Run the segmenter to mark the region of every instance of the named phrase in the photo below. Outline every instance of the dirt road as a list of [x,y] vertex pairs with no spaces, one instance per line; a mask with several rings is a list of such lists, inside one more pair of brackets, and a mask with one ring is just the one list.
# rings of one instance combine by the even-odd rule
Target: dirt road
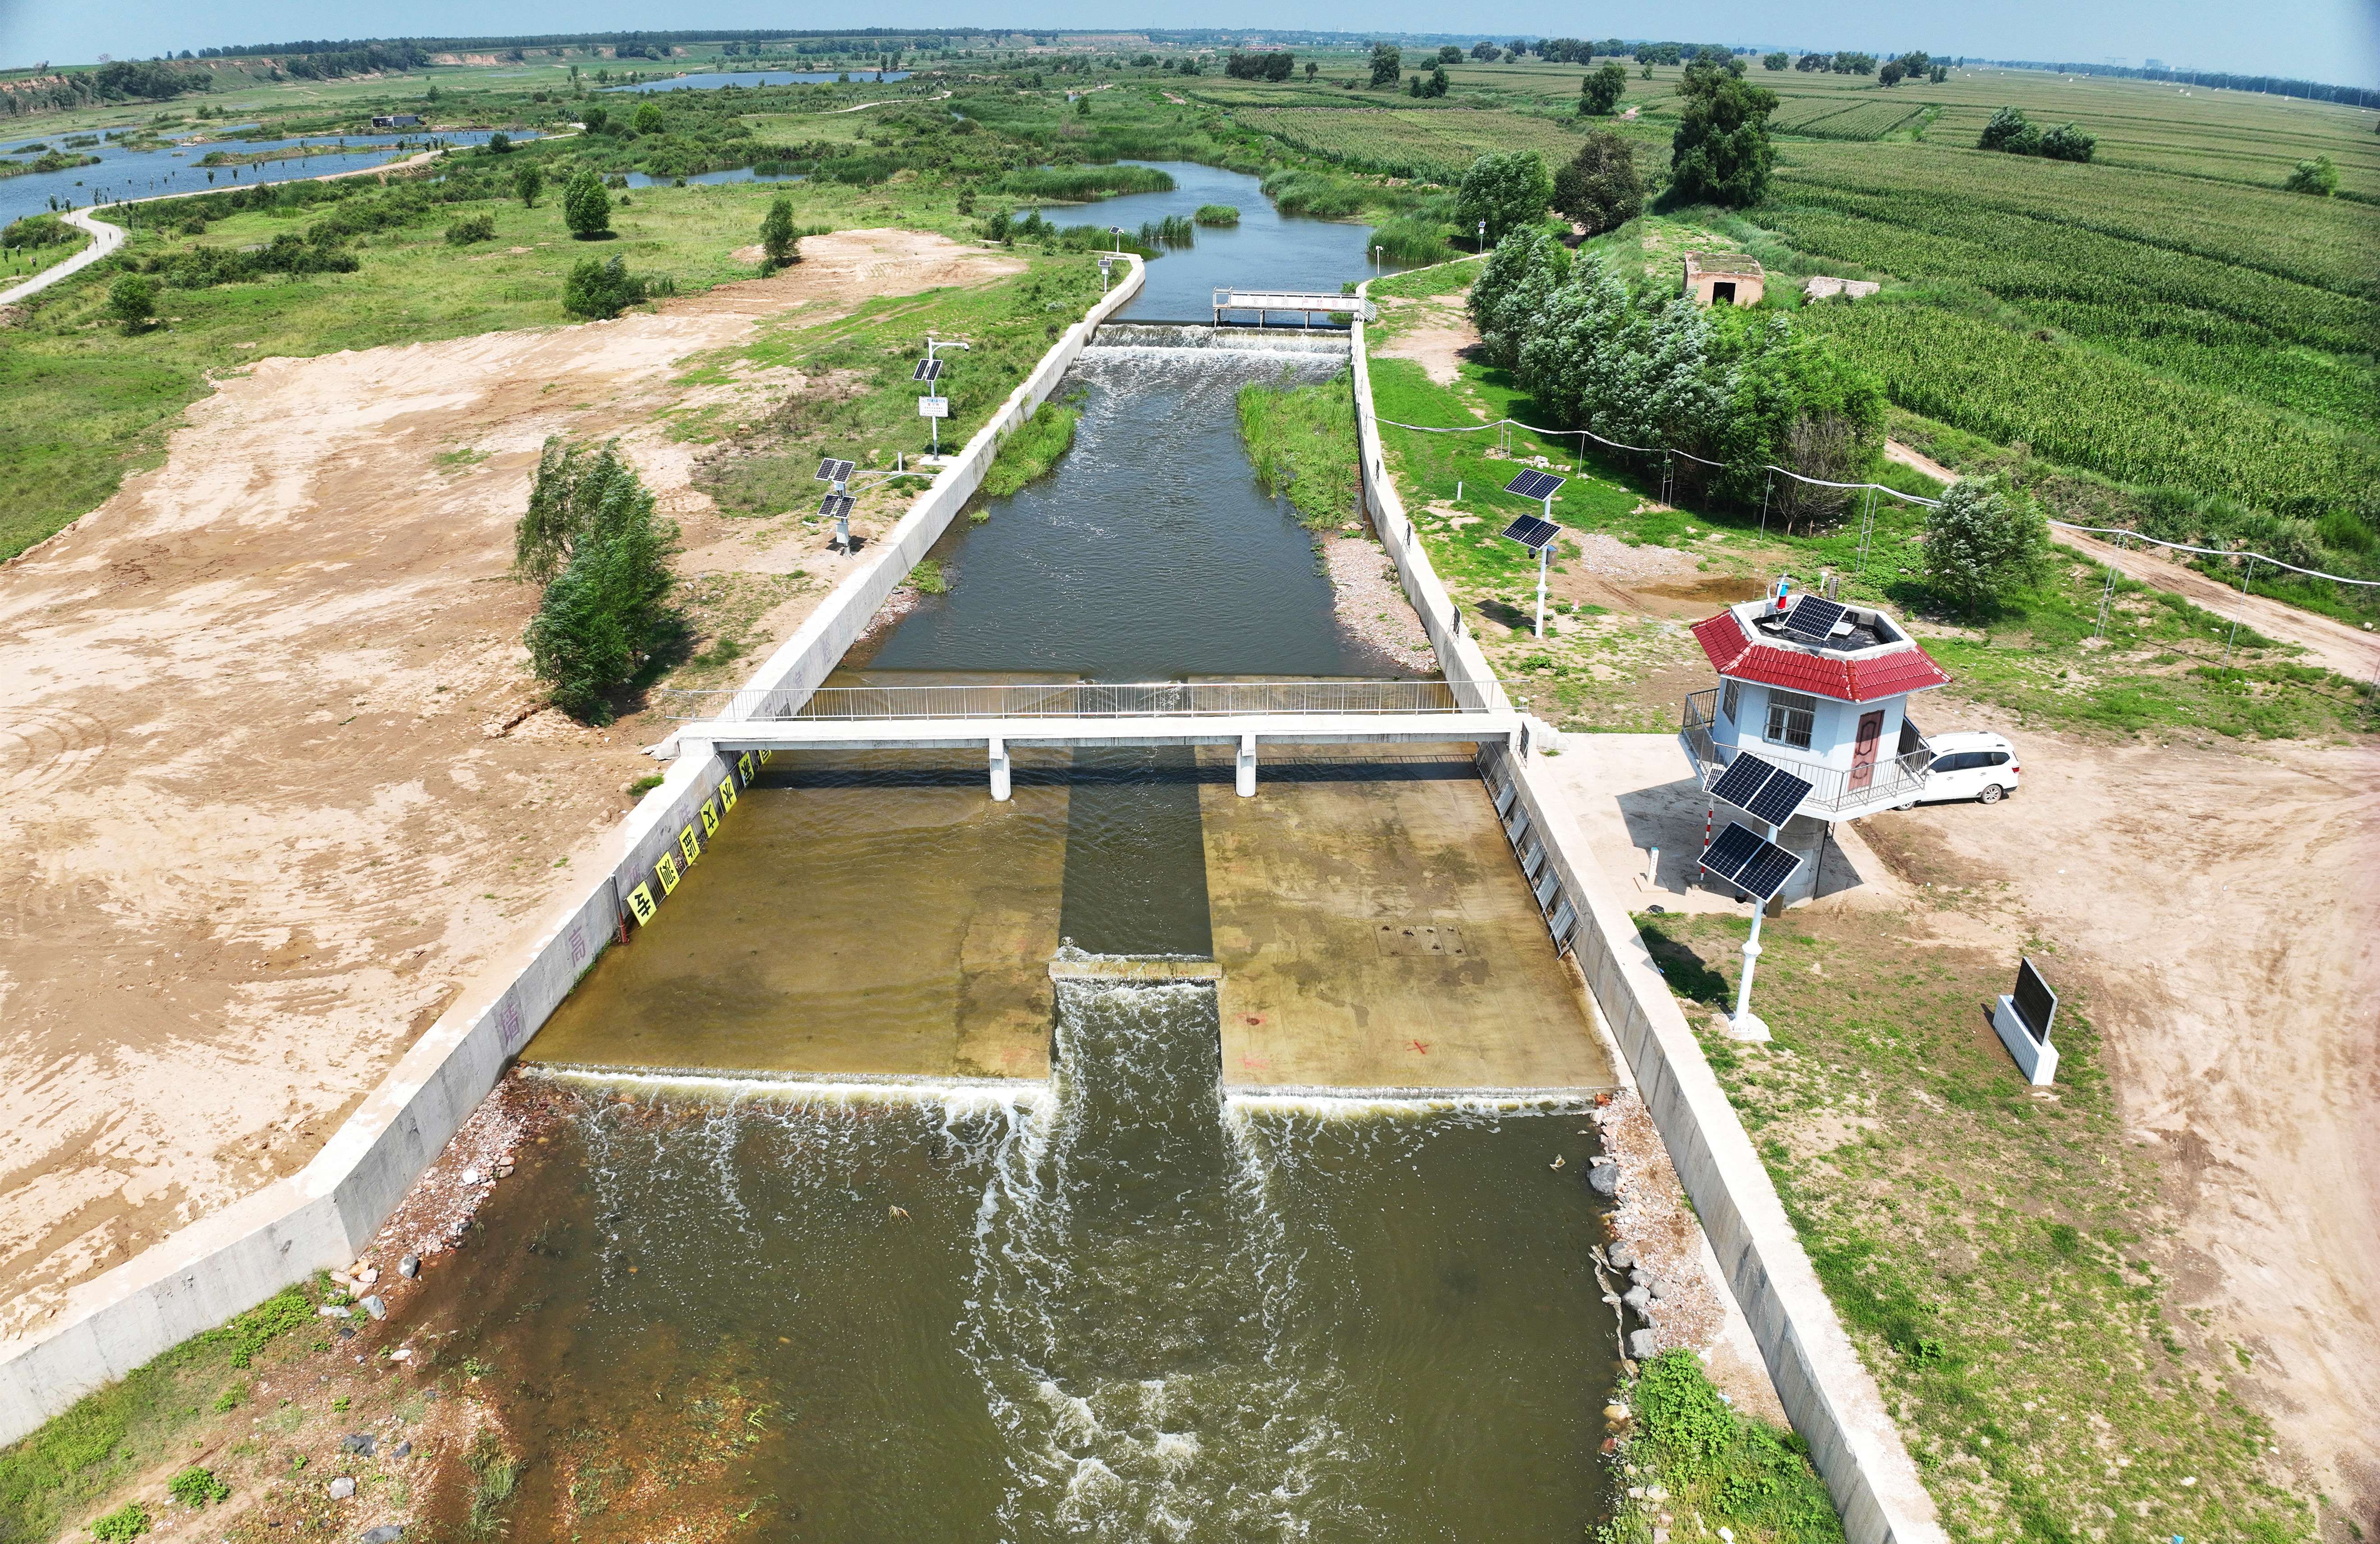
[[2302,1492],[2323,1491],[2367,1521],[2380,1509],[2380,1459],[2370,1420],[2380,1405],[2380,1046],[2373,1003],[2380,998],[2380,894],[2369,878],[2380,857],[2380,749],[2271,743],[2205,751],[2098,744],[1995,724],[2020,741],[2024,790],[1998,807],[1936,806],[1864,821],[1876,846],[1939,856],[1957,883],[2007,884],[2005,902],[1974,919],[2008,948],[2034,936],[2058,940],[2060,989],[2074,990],[2101,1036],[2131,1137],[2159,1149],[2168,1181],[2164,1208],[2174,1231],[2157,1245],[2175,1283],[2174,1306],[2198,1326],[2201,1349],[2272,1419],[2300,1466]]
[[[2352,680],[2370,681],[2380,675],[2380,636],[2283,602],[2253,595],[2243,597],[2238,589],[2168,559],[2158,550],[2137,545],[2122,546],[2070,529],[2057,529],[2053,538],[2102,565],[2112,563],[2127,577],[2180,596],[2225,618],[2238,617],[2243,626],[2274,639],[2298,644],[2309,650],[2313,661]],[[1888,440],[1886,456],[1945,482],[1957,480],[1958,473],[1909,446]]]
[[632,726],[589,731],[542,710],[519,641],[535,593],[507,578],[513,528],[545,436],[616,434],[686,534],[681,573],[745,572],[770,585],[759,640],[784,638],[838,576],[799,521],[724,520],[688,485],[694,448],[663,438],[654,415],[728,390],[783,391],[792,372],[760,372],[742,388],[676,384],[676,360],[744,341],[759,322],[798,307],[824,321],[873,296],[988,279],[1022,265],[937,237],[885,230],[808,238],[798,268],[611,322],[258,364],[190,409],[165,464],[0,572],[0,858],[17,877],[0,916],[0,1337],[36,1328],[68,1286],[307,1160],[478,967],[538,913],[552,880],[625,809],[628,782],[653,770]]
[[0,305],[14,302],[46,289],[117,250],[124,243],[127,235],[121,227],[95,219],[83,211],[68,211],[62,214],[63,221],[90,234],[95,238],[75,256],[0,293]]

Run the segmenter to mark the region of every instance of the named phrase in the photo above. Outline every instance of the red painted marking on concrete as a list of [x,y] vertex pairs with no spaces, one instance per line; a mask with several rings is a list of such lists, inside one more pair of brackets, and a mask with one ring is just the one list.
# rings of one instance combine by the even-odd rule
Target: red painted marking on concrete
[[1429,1047],[1424,1042],[1415,1039],[1409,1042],[1416,1052],[1422,1054],[1427,1054]]

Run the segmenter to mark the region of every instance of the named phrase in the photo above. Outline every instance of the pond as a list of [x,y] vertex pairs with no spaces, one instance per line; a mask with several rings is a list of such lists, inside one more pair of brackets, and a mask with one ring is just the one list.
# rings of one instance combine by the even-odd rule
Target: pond
[[[101,157],[99,163],[46,173],[26,173],[0,179],[0,224],[51,210],[53,203],[88,209],[92,204],[288,182],[388,164],[435,145],[480,146],[496,130],[422,129],[401,134],[323,136],[251,140],[213,137],[201,141],[183,140],[154,149],[130,149],[111,140],[70,152]],[[211,152],[242,155],[276,151],[301,152],[289,158],[237,166],[203,167],[197,164]],[[19,140],[0,152],[13,159],[25,159],[14,146],[39,141],[56,151],[68,151],[62,138],[46,137],[38,141]],[[516,132],[509,136],[517,142],[535,137]]]

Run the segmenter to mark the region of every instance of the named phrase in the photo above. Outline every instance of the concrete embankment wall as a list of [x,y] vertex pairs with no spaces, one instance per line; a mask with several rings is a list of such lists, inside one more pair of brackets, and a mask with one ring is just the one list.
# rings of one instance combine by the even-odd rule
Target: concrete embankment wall
[[[1611,1029],[1759,1346],[1780,1401],[1830,1491],[1852,1544],[1940,1544],[1948,1538],[1879,1393],[1831,1307],[1763,1166],[1624,906],[1602,872],[1577,821],[1533,776],[1534,753],[1486,748],[1480,760],[1492,792],[1514,791],[1507,823],[1522,813],[1545,848],[1546,864],[1580,915],[1569,940],[1592,995]],[[1354,369],[1365,504],[1457,692],[1484,705],[1505,706],[1502,690],[1419,545],[1383,460],[1360,322],[1355,329]],[[1569,754],[1593,756],[1593,736],[1572,736]]]
[[[432,1026],[303,1171],[186,1228],[72,1293],[58,1318],[38,1333],[0,1346],[0,1443],[16,1441],[85,1395],[317,1270],[355,1259],[410,1186],[632,913],[661,902],[726,818],[754,766],[691,746],[623,822],[601,878],[555,909],[550,924],[511,968],[493,971]],[[1138,292],[1145,279],[1139,259],[1097,307],[1068,331],[871,553],[754,675],[749,687],[806,693],[820,683],[981,484],[1002,440],[1045,400],[1099,324]]]

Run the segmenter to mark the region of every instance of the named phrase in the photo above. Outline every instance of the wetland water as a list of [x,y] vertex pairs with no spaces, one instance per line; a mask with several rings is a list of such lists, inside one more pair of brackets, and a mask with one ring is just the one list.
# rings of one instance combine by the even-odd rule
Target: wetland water
[[[584,1540],[650,1538],[665,1519],[771,1538],[1573,1540],[1603,1520],[1600,1410],[1616,1378],[1615,1322],[1586,1262],[1602,1208],[1579,1179],[1597,1146],[1580,1105],[1611,1073],[1499,833],[1466,747],[1363,760],[1274,759],[1252,800],[1232,794],[1228,755],[1020,748],[1011,801],[992,802],[981,760],[945,753],[777,758],[650,926],[601,958],[526,1052],[547,1068],[513,1090],[557,1116],[536,1157],[483,1212],[484,1235],[421,1306],[443,1365],[475,1356],[524,1473],[514,1513]],[[1162,333],[1087,350],[1062,390],[1082,395],[1077,444],[1050,477],[959,528],[936,553],[953,581],[855,651],[845,681],[1388,675],[1338,627],[1310,537],[1255,483],[1235,428],[1234,394],[1248,380],[1329,380],[1343,361],[1306,352],[1157,346]],[[1096,954],[1212,955],[1220,982],[1153,986],[1050,978],[1063,939]],[[1435,1098],[1311,1097],[1306,1086],[1476,1090]]]

